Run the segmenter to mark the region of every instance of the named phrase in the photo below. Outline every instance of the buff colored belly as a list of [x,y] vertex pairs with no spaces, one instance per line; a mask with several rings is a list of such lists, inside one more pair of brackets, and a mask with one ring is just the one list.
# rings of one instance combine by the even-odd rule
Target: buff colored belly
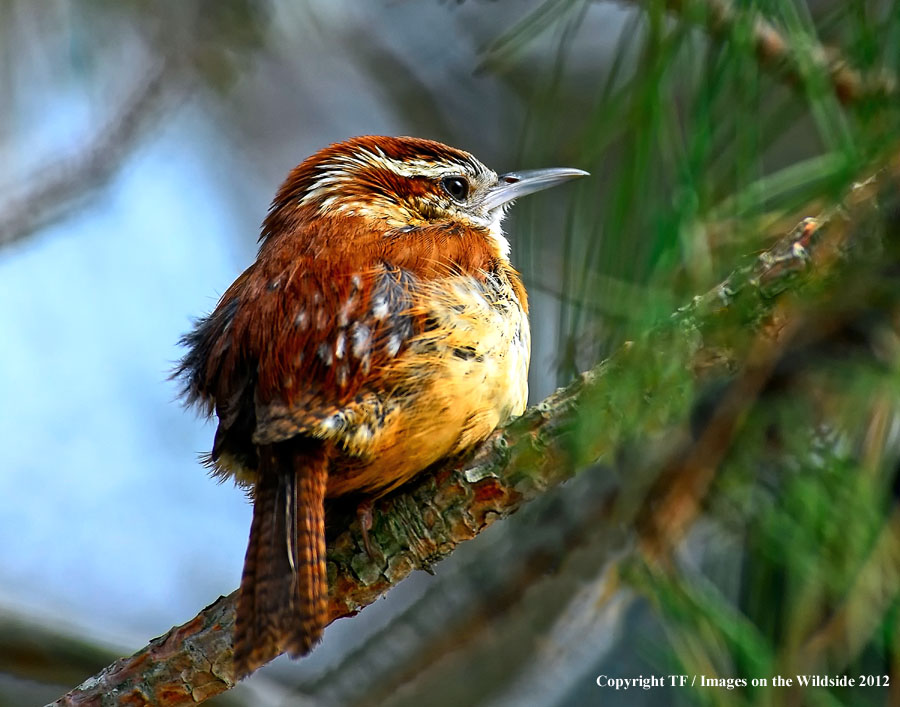
[[471,287],[468,281],[461,279],[446,280],[432,290],[422,306],[433,325],[428,331],[416,337],[392,367],[400,384],[379,396],[380,414],[379,424],[366,424],[358,445],[347,444],[348,457],[335,463],[329,477],[328,496],[334,496],[352,492],[383,493],[394,489],[437,460],[460,452],[486,438],[500,424],[524,411],[527,398],[527,377],[530,354],[530,333],[527,316],[512,291],[496,281],[493,287]]

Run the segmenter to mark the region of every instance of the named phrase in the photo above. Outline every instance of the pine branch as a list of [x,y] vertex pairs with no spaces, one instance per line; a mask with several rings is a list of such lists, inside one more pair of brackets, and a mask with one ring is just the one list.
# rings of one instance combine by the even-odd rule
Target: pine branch
[[[666,9],[684,19],[702,25],[711,36],[724,41],[731,41],[747,32],[760,65],[766,69],[785,76],[790,83],[800,86],[805,84],[808,76],[813,73],[827,77],[838,99],[845,105],[874,100],[881,101],[896,99],[900,85],[896,76],[886,69],[875,72],[865,73],[857,69],[835,48],[827,48],[819,44],[798,46],[760,13],[737,8],[731,0],[663,0]],[[630,3],[646,7],[646,0],[624,0]]]
[[[853,224],[866,222],[885,190],[896,200],[900,162],[852,190],[841,208],[806,221],[747,266],[739,269],[718,287],[695,300],[641,340],[633,342],[490,437],[474,453],[443,468],[426,473],[406,489],[377,503],[372,536],[378,557],[375,561],[364,552],[359,528],[355,520],[329,543],[330,620],[354,615],[416,569],[429,569],[457,546],[596,461],[612,461],[627,446],[639,439],[644,460],[652,460],[673,430],[684,428],[692,400],[690,383],[714,371],[733,372],[748,367],[746,341],[762,335],[776,342],[792,311],[778,304],[811,282],[819,282],[846,261],[845,246]],[[130,657],[119,660],[54,703],[67,706],[136,704],[183,705],[199,702],[233,687],[231,640],[237,591],[216,601],[187,623],[175,628]],[[711,464],[706,464],[682,465],[682,474],[660,474],[655,484],[638,475],[628,481],[651,490],[649,494],[636,493],[636,488],[622,488],[621,496],[636,498],[636,526],[645,548],[655,554],[674,544],[694,519]],[[640,390],[623,389],[620,381],[638,380]]]

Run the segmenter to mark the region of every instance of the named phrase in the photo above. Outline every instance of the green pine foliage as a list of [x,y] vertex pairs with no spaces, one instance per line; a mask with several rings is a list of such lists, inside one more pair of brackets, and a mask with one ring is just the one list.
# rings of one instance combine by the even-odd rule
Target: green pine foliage
[[[664,325],[674,307],[709,289],[800,221],[836,209],[854,185],[896,156],[900,138],[900,6],[893,2],[810,2],[769,0],[624,3],[629,6],[608,65],[574,84],[565,80],[589,2],[549,1],[494,46],[487,63],[504,66],[515,46],[523,50],[542,33],[557,33],[559,63],[538,80],[524,152],[559,151],[588,158],[578,163],[602,180],[602,190],[585,183],[565,226],[558,369],[560,382]],[[856,264],[790,294],[790,309],[803,323],[801,336],[786,343],[756,394],[747,398],[710,488],[701,494],[701,527],[662,565],[638,552],[623,563],[623,579],[652,609],[664,648],[652,630],[623,644],[660,673],[768,679],[769,687],[699,688],[667,697],[685,704],[887,704],[900,693],[898,468],[900,411],[897,264],[899,233],[895,194],[872,223],[854,224]],[[672,378],[665,365],[686,370],[691,356],[674,345],[669,359],[652,357],[611,377],[613,389],[582,415],[610,417],[610,400],[620,412],[624,438],[648,427],[626,402]],[[797,674],[887,676],[891,687],[772,687],[772,676]],[[741,367],[687,383],[693,411],[716,407],[743,373]],[[857,94],[847,96],[829,67],[855,71]],[[759,45],[760,22],[782,39],[779,45]],[[735,328],[728,330],[735,348],[753,345]],[[580,104],[578,115],[560,116],[553,106]],[[549,223],[534,213],[534,239]],[[701,436],[705,419],[693,419],[695,438]],[[716,19],[722,7],[730,8],[728,20]],[[540,264],[534,261],[532,276],[540,280]],[[663,394],[684,395],[678,385]]]

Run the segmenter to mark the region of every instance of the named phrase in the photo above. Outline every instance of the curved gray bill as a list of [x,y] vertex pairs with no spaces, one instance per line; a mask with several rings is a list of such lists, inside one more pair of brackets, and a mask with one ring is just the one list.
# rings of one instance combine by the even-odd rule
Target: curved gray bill
[[507,173],[499,177],[498,184],[490,189],[485,196],[482,206],[487,210],[491,210],[513,200],[532,193],[549,188],[578,177],[589,176],[588,172],[573,168],[550,168],[548,169],[528,170]]

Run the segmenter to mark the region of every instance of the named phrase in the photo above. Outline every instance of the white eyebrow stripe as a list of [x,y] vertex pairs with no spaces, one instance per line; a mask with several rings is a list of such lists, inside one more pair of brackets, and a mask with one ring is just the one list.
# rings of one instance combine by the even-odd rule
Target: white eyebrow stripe
[[439,178],[444,176],[470,172],[473,168],[480,172],[489,171],[472,158],[464,163],[453,161],[435,161],[415,158],[400,160],[388,157],[378,148],[376,153],[362,148],[350,154],[337,155],[320,167],[317,178],[300,201],[301,206],[321,198],[327,190],[353,178],[353,173],[360,168],[371,167],[381,168],[403,177],[410,178],[414,177]]

